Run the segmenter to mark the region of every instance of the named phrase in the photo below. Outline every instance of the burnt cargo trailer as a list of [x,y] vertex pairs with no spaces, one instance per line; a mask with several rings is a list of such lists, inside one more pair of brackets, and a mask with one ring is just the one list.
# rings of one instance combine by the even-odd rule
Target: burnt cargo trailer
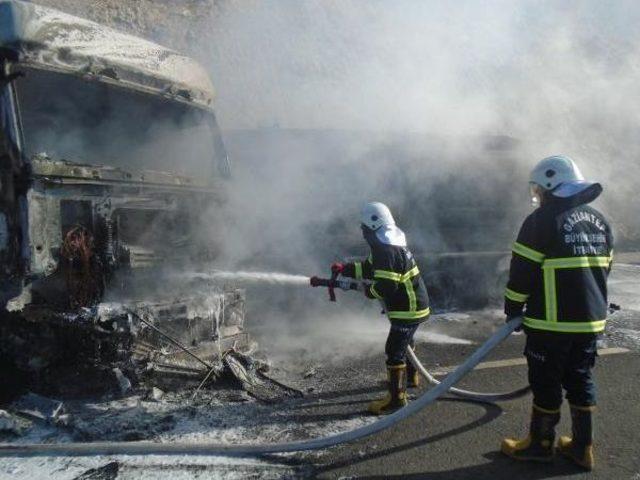
[[192,280],[184,272],[205,270],[216,261],[217,246],[201,226],[224,203],[226,178],[231,170],[214,112],[214,88],[207,73],[196,61],[166,48],[54,10],[19,1],[0,1],[0,353],[4,372],[19,372],[32,389],[44,385],[53,390],[63,385],[80,385],[85,392],[92,387],[80,379],[91,378],[97,390],[112,380],[114,367],[132,376],[197,372],[203,367],[189,363],[190,357],[157,332],[164,332],[203,358],[213,358],[226,348],[248,349],[249,340],[244,328],[244,292],[231,286]]

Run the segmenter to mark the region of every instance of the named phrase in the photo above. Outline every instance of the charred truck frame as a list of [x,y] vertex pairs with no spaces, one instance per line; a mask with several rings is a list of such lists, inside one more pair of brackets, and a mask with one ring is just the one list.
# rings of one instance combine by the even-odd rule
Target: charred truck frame
[[231,171],[213,108],[214,90],[207,73],[194,60],[160,46],[54,10],[18,1],[0,1],[0,278],[1,286],[0,357],[3,371],[17,371],[29,386],[63,394],[78,386],[83,394],[98,391],[114,380],[114,368],[137,380],[149,375],[167,378],[192,374],[201,379],[201,365],[191,365],[185,352],[168,344],[158,331],[165,332],[203,358],[213,358],[229,347],[247,348],[250,342],[244,330],[244,292],[235,288],[192,281],[186,272],[205,269],[216,258],[216,249],[203,226],[203,214],[213,212],[224,202],[224,184]]

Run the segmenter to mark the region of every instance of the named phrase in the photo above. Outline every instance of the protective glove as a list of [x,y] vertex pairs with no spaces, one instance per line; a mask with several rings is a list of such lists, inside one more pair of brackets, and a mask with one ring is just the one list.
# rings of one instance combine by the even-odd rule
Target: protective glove
[[340,274],[343,272],[344,268],[344,264],[338,262],[331,264],[331,269],[332,273],[336,274]]
[[[505,321],[505,323],[507,323],[516,318],[520,317],[522,315],[507,315]],[[519,332],[522,330],[522,326],[521,325],[515,329],[514,332]]]

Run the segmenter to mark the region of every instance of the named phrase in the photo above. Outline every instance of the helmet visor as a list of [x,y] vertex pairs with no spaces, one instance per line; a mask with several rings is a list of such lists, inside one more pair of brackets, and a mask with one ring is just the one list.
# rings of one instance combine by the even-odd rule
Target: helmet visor
[[597,182],[593,182],[584,180],[577,180],[579,181],[566,182],[561,184],[553,191],[553,195],[560,198],[568,198],[578,194],[589,188],[593,186]]

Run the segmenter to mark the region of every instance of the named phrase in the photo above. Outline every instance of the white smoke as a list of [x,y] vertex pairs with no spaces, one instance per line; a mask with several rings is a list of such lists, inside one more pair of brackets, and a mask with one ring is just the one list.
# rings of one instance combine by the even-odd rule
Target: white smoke
[[[634,1],[564,0],[413,1],[315,0],[217,0],[201,31],[173,32],[176,37],[192,38],[191,51],[208,65],[218,90],[217,112],[235,168],[226,207],[209,212],[203,220],[208,235],[222,246],[218,267],[230,270],[276,270],[307,275],[324,273],[331,261],[367,252],[358,229],[358,211],[363,201],[378,200],[389,204],[406,234],[411,248],[428,254],[435,251],[507,250],[528,208],[527,175],[537,160],[557,152],[574,157],[587,177],[603,182],[606,191],[597,205],[613,220],[620,246],[637,244],[640,239],[638,180],[640,176],[639,110],[634,99],[640,98],[640,4]],[[287,289],[272,289],[264,297],[250,296],[255,316],[270,320],[280,315],[298,323],[318,322],[324,298],[312,299],[317,290],[302,296]],[[487,136],[504,136],[515,140],[507,148],[487,148]],[[346,302],[352,309],[365,300],[355,297]]]
[[[390,204],[413,249],[428,254],[435,251],[507,250],[528,210],[527,178],[530,169],[540,158],[560,152],[576,159],[587,177],[603,182],[606,192],[597,204],[613,221],[620,240],[637,242],[640,237],[638,178],[640,111],[633,100],[640,97],[640,5],[635,2],[491,0],[487,2],[316,0],[222,2],[212,15],[210,30],[199,45],[201,57],[209,63],[218,91],[218,117],[236,167],[227,209],[213,215],[224,220],[214,233],[224,245],[221,261],[225,268],[277,268],[291,273],[322,274],[331,261],[367,252],[360,237],[358,211],[363,202],[375,199]],[[305,325],[321,326],[324,297],[311,301],[310,294],[271,291],[266,297],[250,296],[253,314],[271,325]],[[506,148],[487,148],[487,138],[500,139],[514,139]],[[343,308],[355,308],[365,300],[342,296]],[[273,330],[274,337],[286,331],[287,326]],[[369,305],[367,316],[377,313]]]
[[[604,182],[603,206],[626,236],[636,238],[640,229],[630,215],[640,204],[637,191],[640,113],[632,100],[640,97],[640,34],[635,26],[640,17],[640,5],[628,0],[605,5],[601,2],[543,1],[434,2],[292,1],[273,2],[222,2],[212,17],[203,58],[211,64],[212,74],[219,91],[218,106],[220,124],[227,129],[227,143],[237,163],[230,210],[233,217],[227,259],[256,261],[256,256],[292,254],[302,263],[309,254],[309,225],[336,227],[338,232],[321,236],[323,241],[346,233],[331,220],[349,217],[353,223],[341,227],[357,238],[357,213],[361,202],[373,199],[385,201],[401,213],[401,222],[419,225],[408,239],[423,246],[438,245],[439,232],[425,206],[407,208],[406,203],[418,190],[424,200],[437,182],[460,183],[460,178],[472,178],[488,192],[497,187],[496,179],[510,178],[510,192],[492,192],[505,208],[519,211],[507,228],[515,231],[527,207],[526,180],[531,165],[548,154],[564,153],[574,157],[588,177]],[[482,137],[502,134],[518,140],[517,148],[507,160],[482,151]],[[267,134],[294,128],[292,135],[281,135],[276,144],[261,140],[252,147],[246,136],[233,136],[236,129],[260,129]],[[335,144],[305,136],[299,130],[361,132]],[[465,202],[472,208],[478,205],[472,195]]]

